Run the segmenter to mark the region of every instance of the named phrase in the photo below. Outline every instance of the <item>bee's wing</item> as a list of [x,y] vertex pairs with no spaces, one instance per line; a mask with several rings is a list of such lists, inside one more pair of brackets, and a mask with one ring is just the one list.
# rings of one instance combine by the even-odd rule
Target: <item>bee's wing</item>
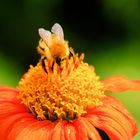
[[60,39],[64,39],[64,35],[62,27],[57,23],[55,23],[52,28],[51,30],[52,32],[53,33],[59,37]]
[[51,32],[42,28],[38,28],[40,29],[38,31],[41,38],[46,41],[49,39],[50,39],[51,35]]

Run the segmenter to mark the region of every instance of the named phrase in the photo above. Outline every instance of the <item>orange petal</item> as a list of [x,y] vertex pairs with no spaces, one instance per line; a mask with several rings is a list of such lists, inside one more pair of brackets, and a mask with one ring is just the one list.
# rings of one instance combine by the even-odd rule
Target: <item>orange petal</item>
[[137,129],[136,124],[134,120],[128,112],[123,106],[120,102],[115,99],[111,97],[108,96],[104,98],[103,106],[102,106],[95,108],[87,110],[87,114],[86,116],[89,121],[96,127],[102,130],[112,139],[124,139],[131,140],[131,139],[137,131]]
[[78,119],[74,121],[73,124],[76,130],[76,139],[81,140],[89,140],[88,135],[87,137],[87,132],[85,128],[82,123],[81,123],[79,119]]
[[17,99],[18,91],[18,90],[14,88],[7,87],[1,86],[3,87],[0,87],[0,121],[2,121],[1,119],[3,119],[8,116],[10,116],[15,113],[26,112],[26,109],[24,105],[20,103],[21,102]]
[[[9,117],[3,119],[3,121],[0,121],[0,139],[2,140],[6,140],[9,134],[13,128],[13,125],[17,122],[23,118],[29,117],[32,115],[29,116],[28,114],[24,113],[17,113],[15,114],[14,114]],[[11,137],[10,140],[12,140]],[[15,140],[17,138],[13,139]],[[19,129],[18,127],[17,129]],[[21,124],[22,126],[22,123]]]
[[55,139],[60,140],[65,140],[64,131],[64,126],[63,121],[59,122],[58,122],[54,128],[53,131],[52,136],[52,140],[57,140]]
[[76,130],[72,124],[73,123],[66,123],[64,130],[65,139],[68,140],[76,140]]
[[131,125],[132,131],[132,136],[133,136],[137,133],[138,129],[136,122],[129,112],[127,110],[123,105],[123,104],[113,97],[109,96],[108,96],[104,98],[104,104],[105,104],[112,107],[113,108],[119,112],[128,120]]
[[86,120],[88,119],[82,118],[81,119],[75,120],[74,125],[77,131],[77,139],[80,140],[87,140],[91,139],[95,140],[93,139],[97,140],[101,140],[101,138],[98,132],[95,128],[91,123],[88,123],[90,122]]
[[97,140],[101,140],[101,138],[98,132],[95,128],[91,123],[88,123],[90,122],[86,120],[88,119],[82,118],[81,121],[87,132],[87,138],[90,139]]
[[0,102],[0,123],[4,118],[5,120],[5,117],[11,116],[13,114],[19,113],[26,112],[26,108],[22,105],[18,104],[14,103],[16,104],[9,102]]
[[19,91],[15,88],[6,86],[0,86],[0,91],[7,91],[5,90],[13,92],[17,92]]
[[13,140],[17,139],[18,140],[24,140],[22,139],[27,140],[49,140],[50,138],[51,133],[53,128],[52,127],[51,123],[48,121],[39,121],[35,118],[24,117],[13,125],[12,129],[9,134],[7,138],[8,139]]
[[[99,112],[95,112],[96,114],[97,116],[98,114],[97,122],[100,122],[100,127],[98,126],[99,127],[95,126],[98,128],[102,130],[103,127],[104,131],[108,133],[109,131],[109,136],[111,136],[114,132],[116,133],[116,137],[118,137],[120,139],[127,139],[127,140],[131,139],[131,133],[126,133],[128,132],[132,132],[131,126],[127,120],[128,119],[126,119],[118,113],[114,111],[113,111],[110,109],[101,108],[97,111]],[[112,114],[108,112],[111,111],[112,113]],[[113,139],[114,139],[114,137],[110,137]],[[117,133],[115,132],[116,130],[117,132]]]
[[131,90],[131,91],[135,90],[133,91],[140,91],[140,80],[128,80],[127,78],[119,76],[113,76],[111,77],[110,77],[102,81],[104,84],[105,91],[106,90],[112,92],[118,92]]
[[15,102],[19,102],[18,98],[17,100],[18,90],[17,89],[9,87],[6,87],[0,86],[0,101],[6,101]]
[[110,139],[117,140],[122,140],[127,138],[127,140],[131,140],[129,139],[124,135],[121,135],[124,133],[121,133],[122,128],[121,130],[120,127],[116,122],[109,118],[103,116],[103,117],[98,116],[100,117],[98,117],[93,115],[92,117],[88,118],[88,121],[93,125],[103,131],[108,135]]

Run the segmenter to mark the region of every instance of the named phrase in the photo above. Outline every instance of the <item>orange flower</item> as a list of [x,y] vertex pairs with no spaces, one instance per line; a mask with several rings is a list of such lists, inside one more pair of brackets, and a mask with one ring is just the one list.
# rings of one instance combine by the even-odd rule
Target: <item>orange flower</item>
[[35,67],[31,66],[27,73],[22,78],[17,88],[14,88],[2,86],[0,88],[0,140],[99,140],[103,139],[106,140],[110,139],[115,140],[131,140],[133,136],[137,133],[137,126],[135,121],[129,113],[119,101],[112,97],[105,94],[106,91],[113,92],[118,92],[130,90],[140,91],[140,81],[131,81],[126,78],[118,76],[111,77],[105,80],[101,81],[94,71],[94,67],[87,64],[88,63],[83,62],[84,57],[83,53],[80,57],[68,47],[68,43],[64,39],[63,30],[59,24],[55,24],[52,29],[53,34],[43,29],[38,30],[42,39],[39,41],[38,51],[41,55],[41,59]]

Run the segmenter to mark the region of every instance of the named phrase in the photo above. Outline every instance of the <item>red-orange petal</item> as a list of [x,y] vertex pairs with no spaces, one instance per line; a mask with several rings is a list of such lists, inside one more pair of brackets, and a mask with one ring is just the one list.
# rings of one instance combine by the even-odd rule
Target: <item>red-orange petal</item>
[[22,113],[26,112],[26,108],[22,105],[18,104],[14,103],[16,104],[9,102],[0,102],[0,122],[3,120],[1,119],[5,119],[7,117],[17,113]]
[[0,117],[0,121],[2,121],[1,119],[3,119],[8,116],[11,116],[13,114],[22,112],[26,112],[26,107],[22,104],[20,102],[17,98],[18,92],[18,90],[13,88],[7,87],[0,87]]
[[51,139],[51,134],[53,129],[52,125],[50,121],[39,121],[35,118],[25,117],[20,120],[16,122],[15,123],[12,128],[12,129],[7,138],[7,139],[14,140],[16,139],[19,140],[47,140]]
[[133,136],[137,133],[138,129],[136,122],[132,116],[123,105],[123,104],[113,97],[111,96],[106,96],[108,97],[104,98],[104,104],[105,104],[112,107],[113,108],[117,111],[120,112],[123,116],[124,114],[124,117],[128,120],[131,125],[132,131],[132,136]]
[[17,100],[18,90],[15,88],[13,88],[4,86],[0,86],[0,101],[6,101],[15,102],[19,102],[18,98]]
[[3,91],[7,91],[5,90],[13,92],[17,92],[19,91],[15,88],[6,86],[0,86],[0,92]]
[[110,77],[102,81],[104,83],[104,87],[106,91],[113,92],[117,92],[126,91],[130,90],[128,91],[140,91],[140,80],[128,80],[127,78],[119,76],[114,76]]
[[65,138],[67,140],[77,140],[76,137],[76,130],[73,124],[71,123],[66,123],[64,128],[64,132]]
[[94,140],[94,139],[101,140],[101,138],[98,132],[93,125],[92,126],[90,122],[89,124],[89,121],[87,119],[83,118],[84,127],[86,128],[88,136],[89,139]]
[[[78,120],[81,124],[81,128],[82,126],[84,130],[85,128],[86,138],[93,140],[96,139],[94,140],[98,139],[96,140],[101,140],[101,138],[98,132],[95,128],[91,123],[88,123],[90,122],[86,120],[88,119],[86,119],[82,117],[82,118]],[[81,131],[78,132],[77,130],[77,133],[81,133]],[[82,139],[80,140],[84,140],[86,139]]]
[[95,108],[89,108],[87,111],[87,115],[85,116],[90,122],[93,125],[98,128],[104,131],[110,138],[114,140],[120,139],[124,140],[123,139],[131,140],[131,139],[137,131],[136,123],[129,113],[128,112],[119,101],[109,96],[108,96],[106,97],[105,97],[103,102],[103,106],[102,106]]
[[83,125],[80,121],[80,119],[79,121],[78,119],[74,121],[73,124],[75,128],[76,132],[76,139],[83,140],[89,140],[87,136],[87,132],[84,126]]
[[64,131],[64,126],[63,121],[61,121],[57,123],[54,128],[52,134],[52,140],[57,140],[55,139],[60,140],[65,140]]
[[29,117],[29,115],[25,113],[15,113],[17,114],[13,114],[13,115],[2,120],[0,120],[0,140],[10,140],[8,139],[7,138],[9,134],[13,128],[13,125],[17,122],[23,118]]

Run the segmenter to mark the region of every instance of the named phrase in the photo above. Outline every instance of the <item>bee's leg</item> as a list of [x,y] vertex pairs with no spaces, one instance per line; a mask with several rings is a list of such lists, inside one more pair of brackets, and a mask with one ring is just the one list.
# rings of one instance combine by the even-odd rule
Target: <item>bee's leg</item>
[[48,73],[45,65],[45,59],[48,59],[45,57],[43,57],[41,61],[42,65],[43,68],[46,73]]
[[70,48],[69,51],[69,59],[74,56],[74,52],[72,48]]
[[56,62],[60,67],[61,62],[61,58],[59,57],[56,58]]
[[74,55],[73,54],[70,50],[69,58],[70,58]]
[[53,60],[51,68],[53,72],[54,65],[54,62]]

